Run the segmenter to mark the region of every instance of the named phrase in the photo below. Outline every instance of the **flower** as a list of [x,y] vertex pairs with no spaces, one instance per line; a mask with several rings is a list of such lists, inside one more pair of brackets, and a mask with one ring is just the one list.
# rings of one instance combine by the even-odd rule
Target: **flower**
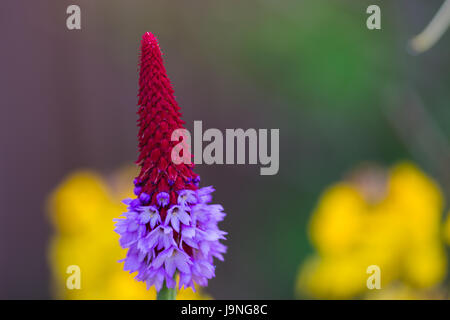
[[144,224],[150,223],[151,228],[155,227],[156,223],[161,223],[161,220],[158,209],[154,206],[142,206],[138,208],[141,210],[140,219],[140,223]]
[[369,265],[378,265],[381,271],[382,289],[397,284],[415,289],[418,297],[420,292],[434,289],[445,278],[447,261],[440,234],[443,203],[441,191],[434,181],[411,163],[404,162],[396,165],[388,171],[370,166],[353,174],[350,178],[329,187],[320,198],[318,205],[312,216],[309,233],[317,254],[307,259],[300,268],[297,284],[297,293],[319,298],[343,299],[367,296],[371,299],[375,295],[365,285],[370,274],[365,273]]
[[191,211],[189,207],[181,207],[177,205],[173,205],[168,211],[166,217],[165,223],[167,226],[170,222],[175,231],[179,233],[180,231],[180,222],[184,224],[185,225],[189,225],[191,219],[187,211]]
[[200,177],[193,172],[193,164],[181,163],[176,165],[171,159],[172,148],[180,141],[172,141],[171,136],[174,130],[183,128],[180,111],[174,97],[172,88],[163,63],[157,39],[150,33],[144,33],[141,44],[139,88],[139,135],[139,155],[137,163],[140,167],[140,173],[134,180],[136,198],[123,200],[127,208],[121,219],[115,219],[116,225],[115,231],[120,235],[120,246],[128,249],[123,268],[131,273],[137,272],[135,280],[147,282],[147,287],[154,286],[158,292],[164,284],[169,288],[176,287],[175,274],[179,275],[178,288],[185,287],[195,288],[195,283],[205,286],[215,273],[214,258],[222,259],[227,248],[219,241],[225,239],[226,233],[218,229],[218,222],[222,221],[225,215],[222,206],[211,204],[213,187],[198,188]]
[[178,204],[183,206],[188,204],[192,204],[196,202],[197,198],[196,197],[196,193],[191,190],[183,190],[179,193],[178,200]]
[[156,197],[158,205],[164,207],[168,205],[170,201],[170,197],[168,193],[166,192],[160,192]]
[[[125,255],[125,251],[116,244],[119,235],[111,231],[112,225],[111,219],[119,213],[122,207],[119,200],[132,194],[129,184],[136,170],[128,166],[106,177],[100,175],[93,171],[87,170],[73,172],[53,191],[49,198],[48,209],[55,231],[49,246],[49,261],[52,274],[55,298],[62,299],[156,299],[156,289],[147,290],[142,282],[137,282],[122,271],[117,261]],[[68,275],[66,271],[69,265],[76,265],[80,267],[81,273],[81,290],[69,290],[66,285]],[[195,292],[189,288],[178,291],[176,299],[209,299],[209,297],[199,291]]]
[[156,248],[156,250],[169,249],[172,245],[176,244],[173,238],[173,232],[171,228],[169,227],[165,227],[160,225],[151,231],[144,239],[148,240],[147,241],[147,248]]

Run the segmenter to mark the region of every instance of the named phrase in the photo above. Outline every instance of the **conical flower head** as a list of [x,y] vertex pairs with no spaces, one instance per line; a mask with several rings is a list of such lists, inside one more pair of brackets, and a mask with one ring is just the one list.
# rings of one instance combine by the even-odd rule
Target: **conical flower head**
[[138,122],[139,128],[139,147],[140,153],[137,164],[141,166],[141,171],[135,182],[138,187],[138,195],[142,192],[153,196],[153,203],[158,192],[170,192],[171,198],[175,197],[175,192],[184,189],[197,190],[198,176],[191,171],[193,166],[182,163],[176,166],[171,160],[172,147],[179,141],[171,141],[171,136],[174,130],[183,128],[184,123],[181,119],[180,109],[174,97],[174,92],[162,61],[162,55],[156,38],[151,33],[145,33],[142,39],[141,45],[139,89],[139,118]]
[[120,236],[120,245],[128,250],[123,268],[131,273],[138,272],[136,279],[147,283],[148,287],[154,285],[159,292],[164,282],[170,288],[174,288],[176,284],[174,278],[175,274],[179,274],[179,287],[194,287],[194,282],[203,286],[214,276],[215,268],[213,264],[213,258],[223,259],[226,247],[218,241],[225,238],[225,233],[218,228],[218,224],[225,216],[222,206],[210,204],[212,198],[211,193],[215,190],[211,187],[198,188],[199,176],[193,172],[193,165],[184,163],[176,164],[171,159],[172,150],[179,141],[172,141],[172,133],[177,129],[182,129],[184,123],[162,60],[162,56],[157,39],[150,33],[144,33],[141,43],[139,89],[139,156],[137,163],[141,168],[139,176],[134,181],[136,198],[123,200],[129,209],[123,215],[126,219],[116,219],[116,231]]

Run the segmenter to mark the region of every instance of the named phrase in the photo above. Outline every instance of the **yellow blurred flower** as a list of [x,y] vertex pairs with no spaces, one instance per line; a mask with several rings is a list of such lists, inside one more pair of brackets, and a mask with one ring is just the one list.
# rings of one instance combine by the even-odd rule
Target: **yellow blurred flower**
[[316,255],[307,259],[300,269],[296,288],[298,294],[327,299],[346,299],[375,295],[371,292],[384,290],[369,290],[366,285],[366,281],[369,276],[366,272],[368,266],[375,265],[381,267],[381,288],[388,287],[391,283],[398,282],[415,290],[426,290],[440,283],[446,275],[447,261],[440,235],[443,201],[441,192],[435,182],[411,163],[400,163],[387,172],[375,167],[370,167],[358,171],[350,178],[327,189],[320,199],[317,207],[312,216],[309,232],[311,241],[317,251]]
[[[55,298],[63,299],[156,299],[156,289],[146,290],[144,283],[135,281],[133,276],[122,270],[122,264],[117,262],[125,256],[125,250],[120,248],[118,240],[119,236],[113,231],[113,218],[117,218],[124,209],[120,199],[132,196],[131,182],[136,174],[135,168],[129,166],[117,171],[107,179],[90,170],[80,170],[69,175],[54,191],[48,198],[48,211],[55,230],[49,246],[49,261],[53,277],[53,286]],[[66,273],[67,267],[73,265],[80,266],[81,275],[81,289],[68,289],[65,284],[70,274]],[[210,299],[199,291],[195,293],[190,289],[178,291],[177,299]]]
[[398,283],[393,283],[387,287],[382,290],[373,290],[367,294],[365,298],[371,300],[441,300],[446,298],[443,290],[439,288],[436,290],[431,291],[423,290],[416,290],[418,289],[407,285]]
[[443,229],[444,237],[444,238],[447,244],[450,245],[450,210],[447,215],[447,217],[446,221],[444,225],[444,231]]

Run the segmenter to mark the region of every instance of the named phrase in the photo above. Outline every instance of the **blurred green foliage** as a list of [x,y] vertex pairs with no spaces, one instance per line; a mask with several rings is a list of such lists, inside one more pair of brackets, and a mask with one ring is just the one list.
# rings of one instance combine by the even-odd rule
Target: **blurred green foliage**
[[244,30],[240,45],[243,51],[242,68],[250,73],[256,81],[260,81],[293,100],[311,100],[309,107],[344,110],[349,109],[353,112],[363,110],[379,100],[380,85],[395,76],[395,70],[389,62],[391,52],[386,44],[390,40],[386,33],[369,32],[364,26],[366,17],[363,12],[359,12],[339,3],[324,5],[324,1],[317,1],[307,4],[300,2],[288,10],[274,13],[269,9],[265,13],[259,24],[251,25],[250,30]]

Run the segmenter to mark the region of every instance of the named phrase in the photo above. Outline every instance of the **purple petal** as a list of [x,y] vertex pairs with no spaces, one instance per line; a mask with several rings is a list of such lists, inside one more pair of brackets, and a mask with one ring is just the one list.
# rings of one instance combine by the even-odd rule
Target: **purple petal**
[[178,214],[178,218],[183,224],[188,225],[191,220],[190,216],[182,209],[180,210],[179,210]]
[[172,215],[171,222],[171,223],[175,231],[179,232],[180,231],[180,227],[178,218],[173,216]]
[[146,194],[147,193],[142,192],[139,197],[140,201],[144,204],[149,202],[147,201],[150,201],[150,197],[151,199],[150,195]]
[[174,257],[171,257],[166,259],[165,264],[166,272],[172,277],[176,269],[176,266]]
[[175,288],[176,284],[176,282],[173,278],[173,277],[166,274],[165,281],[166,279],[166,286],[169,288]]
[[159,253],[157,257],[153,260],[152,267],[156,269],[162,266],[166,259],[171,256],[174,249],[175,248],[170,248],[168,249],[163,251]]
[[132,220],[134,221],[130,221],[128,225],[127,231],[132,232],[136,231],[138,229],[139,225],[136,221]]
[[177,254],[174,259],[175,264],[179,271],[186,273],[190,273],[190,269],[188,264],[186,261],[186,257],[185,257],[181,254]]
[[169,204],[170,198],[169,194],[165,192],[162,192],[158,194],[156,198],[158,204],[164,207]]
[[186,238],[193,238],[195,234],[195,228],[193,227],[183,227],[182,232],[182,236]]
[[178,199],[177,200],[178,204],[183,205],[196,203],[197,201],[197,199],[195,191],[191,190],[181,190],[179,193]]
[[161,235],[161,231],[158,227],[157,229],[155,229],[148,234],[146,238],[147,246],[148,249],[154,248],[158,241]]
[[159,222],[160,224],[161,220],[161,219],[159,215],[156,214],[151,218],[150,223],[151,228],[154,228],[157,222]]
[[192,277],[190,272],[188,273],[186,273],[180,272],[179,283],[179,289],[181,289],[183,285],[186,289],[188,287],[192,287],[192,288],[195,293],[195,287],[192,282]]
[[170,209],[167,213],[164,223],[166,226],[168,225],[172,217],[172,212]]
[[122,199],[122,203],[126,205],[130,205],[133,200],[134,199],[129,198],[127,198],[123,200]]

